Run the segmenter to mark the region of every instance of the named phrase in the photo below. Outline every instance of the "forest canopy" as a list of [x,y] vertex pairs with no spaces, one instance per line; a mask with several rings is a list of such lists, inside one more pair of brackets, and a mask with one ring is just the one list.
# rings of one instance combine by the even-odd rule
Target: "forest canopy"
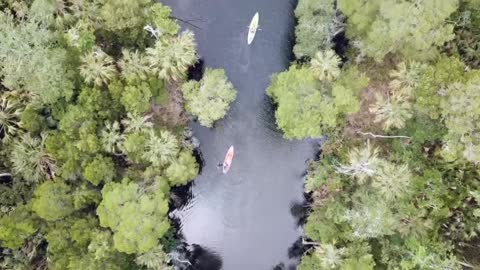
[[306,251],[299,266],[301,270],[397,269],[477,269],[480,265],[477,249],[480,231],[480,182],[478,125],[480,112],[479,51],[480,4],[477,0],[413,1],[300,0],[295,11],[298,21],[294,51],[296,58],[288,70],[274,75],[267,91],[277,105],[276,120],[285,137],[294,139],[327,137],[318,161],[310,161],[305,189],[310,199],[303,243]]
[[[182,31],[172,16],[170,8],[150,0],[132,1],[103,0],[97,1],[61,1],[30,0],[26,1],[0,1],[0,269],[168,269],[173,229],[167,216],[171,187],[182,185],[195,178],[198,172],[198,165],[193,155],[193,146],[185,135],[187,119],[180,87],[186,80],[188,68],[197,62],[196,43],[192,31]],[[223,74],[222,82],[231,90]],[[229,102],[236,96],[230,93]],[[217,116],[215,120],[223,117],[224,113]]]

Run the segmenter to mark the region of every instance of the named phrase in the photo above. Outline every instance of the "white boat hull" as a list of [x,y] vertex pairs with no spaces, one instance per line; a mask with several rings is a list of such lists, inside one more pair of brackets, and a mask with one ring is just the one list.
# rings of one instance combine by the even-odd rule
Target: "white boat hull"
[[247,43],[248,43],[249,46],[253,41],[254,40],[257,29],[258,28],[259,16],[258,12],[257,12],[252,19],[252,20],[249,27]]

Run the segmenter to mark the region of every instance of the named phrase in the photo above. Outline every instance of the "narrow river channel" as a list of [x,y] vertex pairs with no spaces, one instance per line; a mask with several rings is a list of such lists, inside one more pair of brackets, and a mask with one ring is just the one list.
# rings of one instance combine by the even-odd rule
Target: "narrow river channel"
[[[205,67],[225,69],[228,76],[238,91],[238,96],[225,119],[217,123],[214,129],[204,128],[193,122],[191,126],[201,143],[200,150],[204,160],[204,168],[192,186],[192,197],[185,206],[173,213],[180,221],[181,232],[189,244],[195,244],[217,255],[221,261],[221,270],[269,270],[281,264],[287,269],[295,268],[298,259],[290,257],[288,250],[301,235],[301,228],[292,213],[292,206],[303,203],[303,174],[306,168],[306,160],[312,158],[317,150],[316,143],[312,141],[289,141],[282,138],[282,133],[276,128],[273,107],[265,92],[273,74],[287,69],[292,56],[294,18],[293,13],[295,3],[291,0],[161,0],[172,8],[174,16],[189,23],[180,22],[183,27],[194,31],[198,45],[198,52],[204,61]],[[224,176],[217,167],[230,145],[235,145],[236,155],[229,173]],[[260,28],[252,45],[247,45],[247,26],[256,11],[260,13]]]

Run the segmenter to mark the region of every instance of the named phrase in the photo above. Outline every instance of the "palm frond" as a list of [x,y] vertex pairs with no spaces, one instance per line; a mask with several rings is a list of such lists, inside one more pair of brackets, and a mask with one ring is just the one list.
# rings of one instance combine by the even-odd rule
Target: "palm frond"
[[128,118],[121,121],[122,123],[125,127],[125,131],[126,133],[137,132],[143,132],[148,130],[152,128],[153,124],[150,120],[152,117],[152,115],[138,116],[140,115],[133,115],[132,113],[128,113]]
[[170,162],[177,155],[179,151],[179,145],[177,139],[171,132],[164,130],[159,132],[159,135],[155,134],[154,130],[150,130],[148,134],[149,134],[149,138],[146,144],[146,149],[143,155],[144,158],[152,163],[152,165],[157,166]]
[[113,58],[108,55],[99,48],[85,55],[81,59],[82,64],[80,67],[80,73],[83,77],[86,83],[93,83],[100,86],[103,84],[106,84],[114,78],[117,72],[116,68],[114,64]]
[[23,110],[21,104],[14,99],[15,98],[10,98],[6,95],[2,95],[0,98],[0,140],[4,142],[9,140],[15,135],[20,132],[20,117]]
[[319,80],[332,80],[336,78],[340,75],[340,70],[339,66],[342,60],[337,56],[333,50],[329,49],[324,51],[320,51],[316,53],[314,58],[311,61],[311,66],[312,70]]
[[124,137],[120,132],[120,127],[119,123],[116,121],[112,123],[107,122],[106,124],[105,122],[105,129],[102,130],[101,135],[101,140],[103,148],[106,152],[112,153],[116,153],[121,152],[118,150],[121,143],[124,139]]
[[54,178],[57,167],[54,158],[45,151],[45,141],[46,137],[42,135],[41,139],[33,137],[25,133],[20,139],[14,142],[11,156],[11,160],[13,165],[12,168],[14,174],[22,176],[27,181],[39,183],[44,180]]
[[397,128],[401,128],[405,126],[405,122],[412,117],[412,106],[405,96],[398,93],[394,93],[391,97],[385,98],[383,95],[379,94],[376,95],[376,102],[370,106],[369,110],[376,115],[374,122],[379,123],[383,123],[383,127],[386,131],[391,129],[392,127]]

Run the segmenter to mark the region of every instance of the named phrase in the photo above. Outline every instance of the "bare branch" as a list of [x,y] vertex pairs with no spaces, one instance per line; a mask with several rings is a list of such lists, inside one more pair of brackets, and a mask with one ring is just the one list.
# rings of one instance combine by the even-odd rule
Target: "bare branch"
[[320,246],[320,244],[316,242],[306,241],[303,237],[302,239],[302,243],[303,245],[307,245]]
[[365,136],[371,136],[373,138],[397,138],[412,139],[411,137],[407,136],[395,135],[397,136],[384,135],[380,135],[374,134],[370,132],[363,132],[359,131],[356,133]]
[[12,174],[8,173],[0,173],[0,177],[12,177]]
[[459,262],[459,264],[465,267],[473,269],[476,268],[474,266],[465,262]]

